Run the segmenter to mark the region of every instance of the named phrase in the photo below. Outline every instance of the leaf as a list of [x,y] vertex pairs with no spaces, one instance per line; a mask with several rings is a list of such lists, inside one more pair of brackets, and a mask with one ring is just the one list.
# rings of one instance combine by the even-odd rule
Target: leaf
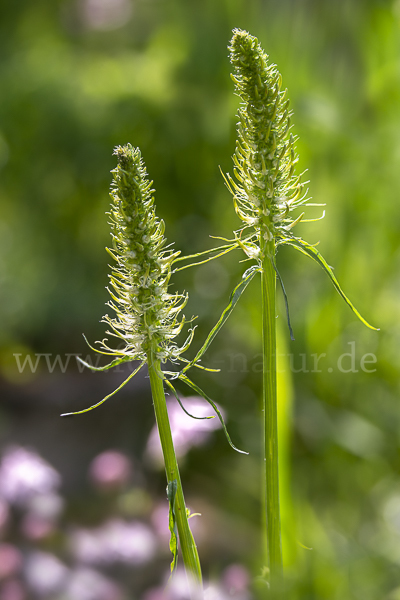
[[291,245],[296,249],[312,259],[323,268],[330,278],[335,288],[340,295],[359,319],[361,321],[369,328],[373,330],[379,331],[379,328],[376,328],[369,324],[361,315],[344,293],[331,268],[317,249],[300,238],[283,238],[281,243]]
[[116,389],[111,393],[104,398],[99,402],[94,405],[90,406],[90,407],[76,412],[64,413],[59,416],[64,417],[81,414],[88,412],[94,409],[102,404],[108,399],[114,395],[124,387],[140,370],[144,365],[146,361],[143,361],[137,369],[131,373],[125,381]]
[[241,450],[234,446],[232,442],[228,432],[222,415],[217,406],[200,388],[185,375],[183,373],[179,375],[179,379],[180,379],[195,391],[201,396],[212,406],[218,417],[220,421],[224,431],[225,435],[230,446],[236,451],[243,454],[249,454],[249,453]]
[[186,410],[181,401],[174,387],[170,381],[166,379],[163,380],[172,391],[181,407],[184,412],[190,417],[194,419],[202,420],[207,419],[214,419],[215,417],[214,415],[202,417],[198,417],[193,415]]
[[241,282],[235,287],[230,296],[229,303],[221,315],[219,320],[207,337],[203,345],[196,355],[194,359],[190,362],[182,369],[181,373],[187,372],[203,355],[207,350],[214,339],[232,312],[244,291],[256,273],[261,271],[260,267],[256,266],[252,266],[243,274]]
[[178,484],[176,479],[168,483],[167,488],[167,495],[169,503],[169,519],[170,541],[169,545],[173,558],[171,565],[171,572],[172,574],[177,565],[178,555],[178,539],[177,526],[175,512],[175,499],[177,491]]
[[119,365],[120,364],[131,361],[135,359],[130,356],[125,356],[121,358],[117,358],[115,359],[110,363],[104,366],[100,367],[96,367],[85,361],[78,356],[76,356],[76,359],[82,364],[86,367],[93,371],[99,372],[107,370]]
[[290,316],[289,311],[289,307],[288,300],[286,292],[282,278],[278,270],[276,265],[275,258],[271,258],[271,262],[281,286],[284,298],[287,318],[287,322],[290,334],[291,340],[295,341],[293,330],[291,326]]
[[[220,369],[215,369],[209,368],[197,363],[191,365],[202,370],[204,370],[208,372],[219,372],[222,370]],[[180,356],[179,359],[179,360],[183,362],[189,363],[192,362]]]
[[[172,273],[175,273],[191,267],[201,265],[211,261],[224,255],[232,251],[233,250],[238,248],[238,244],[232,244],[228,246],[222,246],[219,248],[215,248],[211,250],[204,252],[199,253],[196,255],[192,255],[193,257],[219,250],[222,248],[226,248],[215,255],[203,260],[186,265],[182,267],[177,268],[172,271]],[[188,256],[181,259],[176,259],[179,260],[192,258]]]

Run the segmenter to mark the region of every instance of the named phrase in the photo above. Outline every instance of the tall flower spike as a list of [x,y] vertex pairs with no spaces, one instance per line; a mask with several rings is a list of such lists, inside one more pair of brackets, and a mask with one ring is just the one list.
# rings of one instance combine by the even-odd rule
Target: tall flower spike
[[187,301],[187,294],[169,294],[168,289],[172,263],[181,254],[168,248],[164,235],[164,222],[156,218],[152,182],[148,180],[147,174],[139,149],[128,144],[114,149],[118,163],[112,174],[110,219],[112,240],[112,249],[106,249],[115,262],[111,268],[109,293],[112,299],[106,304],[114,310],[115,316],[104,315],[103,321],[110,326],[107,334],[118,340],[120,347],[114,348],[104,339],[94,351],[114,357],[110,363],[102,367],[95,367],[78,358],[82,364],[95,371],[104,371],[124,362],[140,360],[141,364],[116,390],[94,405],[86,409],[65,415],[84,413],[100,405],[117,392],[149,361],[155,365],[168,361],[176,362],[190,345],[193,335],[193,329],[182,347],[178,346],[175,339],[182,330],[185,320],[178,317]]
[[[307,206],[308,189],[304,190],[305,185],[295,171],[298,158],[295,147],[296,138],[292,135],[290,122],[292,114],[287,96],[287,90],[281,91],[282,78],[275,65],[268,62],[268,58],[257,39],[244,30],[235,29],[229,48],[231,62],[234,68],[233,78],[236,93],[242,100],[238,113],[238,140],[233,158],[235,180],[228,174],[225,179],[227,185],[233,196],[235,210],[245,226],[235,236],[236,245],[241,246],[249,258],[256,259],[261,270],[265,258],[270,260],[281,284],[286,301],[286,296],[282,281],[276,268],[275,257],[277,246],[287,244],[313,259],[326,271],[337,291],[361,321],[371,329],[375,329],[363,318],[343,292],[332,270],[317,249],[293,233],[292,228],[303,219],[304,212],[292,219],[291,213],[303,205]],[[253,229],[252,233],[242,236],[243,230]]]
[[236,70],[232,78],[235,83],[237,95],[243,100],[238,112],[238,139],[233,159],[235,164],[234,171],[238,184],[230,179],[237,214],[247,226],[253,226],[261,231],[266,242],[287,237],[288,233],[295,222],[290,217],[290,212],[306,202],[303,183],[300,176],[295,175],[295,166],[298,160],[295,149],[295,139],[290,132],[290,120],[292,113],[289,109],[287,90],[281,91],[281,76],[275,65],[268,63],[268,57],[263,51],[256,38],[241,30],[235,30],[230,46],[231,62]]
[[[94,405],[82,410],[62,415],[66,416],[88,412],[100,405],[119,391],[147,362],[150,369],[156,370],[159,379],[164,381],[180,401],[173,384],[165,378],[179,379],[205,399],[214,410],[222,425],[229,444],[238,452],[242,452],[233,445],[218,407],[198,386],[189,379],[186,373],[193,366],[215,372],[202,366],[198,363],[213,339],[210,335],[192,362],[181,356],[189,347],[193,338],[194,329],[191,329],[185,342],[180,347],[175,340],[184,326],[185,318],[179,316],[188,299],[186,294],[170,294],[168,290],[172,266],[180,254],[167,246],[164,234],[164,222],[156,218],[152,182],[148,180],[147,173],[139,149],[128,144],[114,149],[119,164],[112,172],[110,223],[113,248],[107,250],[115,262],[111,269],[109,294],[111,298],[107,305],[114,310],[115,316],[104,315],[103,320],[110,328],[107,333],[118,340],[120,348],[111,348],[107,339],[99,343],[99,349],[90,347],[95,351],[115,357],[110,363],[102,367],[94,367],[79,358],[80,362],[94,371],[104,371],[124,362],[139,360],[140,364],[117,389]],[[167,361],[185,363],[185,367],[178,373],[162,369],[161,364]]]
[[[117,147],[114,152],[118,160],[118,166],[112,171],[114,180],[111,189],[112,204],[110,213],[112,230],[113,248],[109,252],[115,261],[110,277],[111,286],[109,306],[114,310],[116,316],[112,318],[106,315],[103,320],[112,328],[108,333],[122,341],[125,345],[123,352],[131,358],[145,360],[150,350],[155,360],[176,360],[183,349],[179,349],[174,339],[181,332],[184,322],[184,318],[179,322],[179,314],[187,301],[187,296],[179,293],[171,294],[167,291],[171,273],[171,265],[179,253],[167,248],[164,234],[164,222],[156,217],[155,212],[152,182],[148,181],[146,170],[142,160],[140,150],[129,145]],[[103,342],[103,349],[109,352],[108,346]]]

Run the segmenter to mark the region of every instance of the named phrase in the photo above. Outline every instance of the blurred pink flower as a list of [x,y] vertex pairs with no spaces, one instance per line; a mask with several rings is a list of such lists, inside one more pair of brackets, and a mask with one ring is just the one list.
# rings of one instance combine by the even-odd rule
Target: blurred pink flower
[[245,593],[248,591],[248,587],[250,583],[250,577],[246,568],[239,564],[232,564],[224,570],[222,578],[223,584],[231,597],[238,598],[245,600],[250,597]]
[[182,567],[178,567],[170,579],[170,572],[166,575],[164,584],[158,587],[154,587],[147,591],[141,600],[190,600],[194,597],[196,597],[196,585],[194,581],[190,579],[190,575],[186,573]]
[[166,540],[170,539],[169,520],[169,505],[167,497],[166,497],[164,502],[158,504],[152,512],[151,517],[151,522],[158,536]]
[[121,600],[124,596],[120,587],[114,582],[93,570],[85,568],[81,568],[71,573],[63,598],[66,600]]
[[63,509],[64,505],[63,499],[57,494],[51,492],[34,496],[27,501],[25,507],[28,512],[24,517],[21,524],[21,531],[26,538],[34,541],[44,539],[54,532],[56,525],[56,521]]
[[[191,447],[203,445],[208,439],[214,430],[221,428],[221,423],[217,417],[210,419],[193,419],[184,412],[175,398],[169,398],[167,402],[168,411],[174,443],[175,449],[177,456],[183,456],[189,451]],[[182,403],[185,407],[187,411],[197,417],[215,416],[212,409],[207,402],[196,396],[182,397]],[[147,443],[146,452],[150,459],[161,467],[163,464],[162,455],[158,432],[155,424],[151,432]]]
[[5,544],[0,544],[0,580],[16,575],[20,569],[22,565],[22,557],[20,552],[14,545],[3,543]]
[[231,596],[224,590],[218,585],[212,584],[211,584],[205,589],[204,594],[204,600],[230,600]]
[[26,506],[30,513],[35,515],[35,516],[54,521],[58,518],[64,507],[64,501],[62,497],[55,493],[52,492],[44,494],[39,494],[32,497],[29,501]]
[[61,478],[57,471],[52,467],[35,452],[19,447],[12,447],[5,452],[0,465],[0,496],[13,504],[24,504],[35,496],[51,492],[61,484]]
[[26,600],[26,593],[24,588],[21,582],[17,580],[9,580],[4,582],[0,589],[0,600]]
[[34,514],[28,513],[23,519],[21,525],[21,531],[24,536],[28,539],[34,541],[38,541],[43,539],[47,537],[53,533],[55,529],[53,521],[44,518],[40,516]]
[[71,538],[72,551],[76,559],[89,564],[103,564],[119,562],[136,565],[140,565],[152,559],[155,553],[157,544],[155,534],[148,526],[140,522],[134,522],[128,523],[121,520],[113,520],[96,529],[86,530],[81,529],[74,532]]
[[130,0],[83,0],[82,15],[87,27],[93,29],[104,30],[115,29],[124,25],[130,18],[132,10],[132,5]]
[[92,462],[89,468],[89,474],[92,481],[97,487],[103,489],[118,488],[126,484],[130,478],[132,469],[131,462],[127,456],[119,451],[109,450],[98,455]]
[[37,551],[28,556],[25,563],[25,578],[28,585],[32,592],[39,597],[57,593],[62,590],[67,580],[69,571],[67,567],[56,557],[53,554]]

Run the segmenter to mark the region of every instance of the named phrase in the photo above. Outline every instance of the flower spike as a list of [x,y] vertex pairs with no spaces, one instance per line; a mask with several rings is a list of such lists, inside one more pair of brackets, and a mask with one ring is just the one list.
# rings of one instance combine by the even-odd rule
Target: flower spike
[[281,284],[285,299],[289,328],[293,340],[289,319],[287,300],[282,281],[276,269],[275,258],[276,249],[283,244],[291,245],[311,258],[321,266],[329,276],[335,288],[360,320],[371,329],[375,329],[359,313],[344,293],[330,268],[319,252],[299,237],[295,236],[292,230],[298,223],[320,219],[303,219],[304,212],[294,218],[290,214],[300,207],[314,205],[308,202],[308,189],[304,189],[308,182],[302,182],[302,174],[296,175],[297,156],[295,145],[297,138],[292,134],[290,121],[292,116],[286,90],[281,90],[282,78],[276,66],[270,63],[258,40],[246,31],[235,29],[229,46],[231,63],[234,68],[233,79],[236,93],[242,102],[238,111],[238,135],[235,153],[233,157],[235,181],[230,175],[224,176],[225,183],[233,196],[235,210],[245,227],[253,227],[259,244],[253,240],[250,246],[240,244],[248,257],[256,259],[261,268],[265,258],[270,260]]

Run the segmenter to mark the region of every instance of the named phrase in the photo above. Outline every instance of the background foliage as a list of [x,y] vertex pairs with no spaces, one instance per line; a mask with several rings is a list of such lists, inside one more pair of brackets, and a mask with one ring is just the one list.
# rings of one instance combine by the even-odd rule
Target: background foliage
[[[0,383],[1,387],[0,434],[4,453],[14,444],[38,453],[61,474],[64,511],[46,535],[32,536],[23,524],[28,509],[8,502],[3,490],[2,549],[19,556],[14,570],[0,576],[2,600],[29,598],[68,598],[65,586],[44,591],[32,584],[31,556],[55,556],[73,574],[84,568],[70,549],[72,530],[97,527],[113,518],[149,523],[159,502],[165,501],[164,473],[146,459],[145,446],[154,421],[147,379],[139,379],[95,412],[62,421],[58,413],[85,407],[112,389],[124,375],[80,373],[72,356],[65,374],[57,363],[51,374],[42,356],[34,374],[28,367],[20,374],[13,354],[61,356],[89,352],[81,337],[83,330],[90,340],[101,339],[108,267],[104,247],[110,243],[106,216],[113,146],[129,142],[140,147],[155,186],[158,213],[166,222],[167,238],[187,254],[213,245],[208,235],[229,235],[239,225],[217,166],[231,172],[237,98],[233,97],[227,48],[233,26],[244,28],[256,35],[281,72],[293,106],[301,170],[308,169],[313,202],[327,202],[325,220],[298,226],[298,233],[319,246],[351,299],[368,320],[382,329],[379,334],[363,328],[314,264],[286,248],[279,253],[278,262],[289,296],[296,342],[290,342],[280,305],[280,373],[283,500],[286,559],[294,599],[400,599],[399,339],[400,108],[400,2],[383,0],[301,0],[189,0],[17,0],[0,8],[0,203]],[[208,365],[223,368],[219,375],[198,377],[226,413],[233,441],[251,452],[249,457],[234,454],[219,431],[203,447],[190,449],[182,460],[184,488],[192,510],[202,512],[197,535],[207,581],[226,581],[232,565],[243,565],[251,581],[262,572],[260,528],[260,325],[258,284],[254,281],[207,357]],[[191,294],[186,314],[198,315],[197,344],[215,322],[244,267],[231,255],[224,260],[176,275],[175,285]],[[166,548],[138,566],[100,563],[91,572],[117,582],[107,598],[143,598],[161,583],[170,559]],[[111,448],[130,458],[134,473],[106,493],[87,479],[90,460]],[[378,362],[365,364],[362,370],[360,360],[371,352]],[[236,598],[252,593],[236,582]],[[326,354],[315,369],[313,355]],[[340,355],[354,351],[355,363]],[[73,598],[92,599],[75,591]]]

